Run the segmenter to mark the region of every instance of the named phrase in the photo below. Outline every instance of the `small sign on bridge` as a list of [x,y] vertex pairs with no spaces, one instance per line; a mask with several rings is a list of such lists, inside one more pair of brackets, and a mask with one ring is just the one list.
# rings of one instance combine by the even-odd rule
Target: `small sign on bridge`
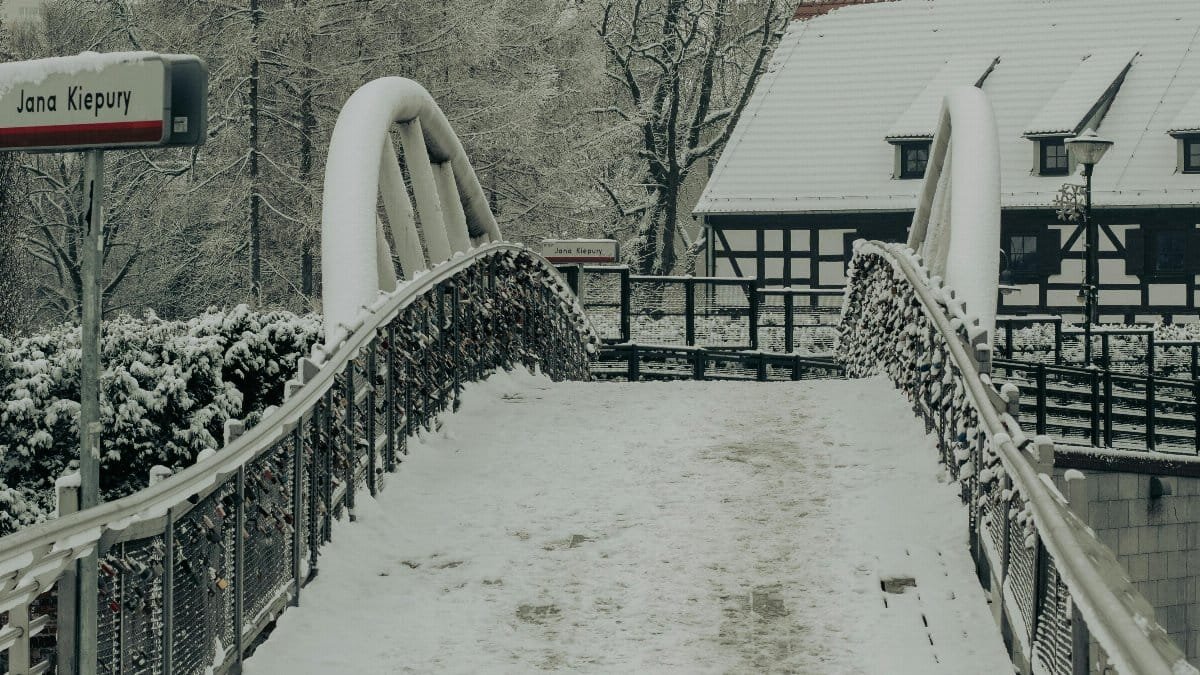
[[71,150],[182,145],[196,145],[204,142],[207,113],[207,68],[198,57],[187,55],[164,55],[151,52],[124,52],[107,54],[87,53],[73,56],[0,64],[0,150]]
[[590,263],[594,264],[615,263],[619,261],[619,246],[617,241],[612,239],[573,239],[567,240],[545,239],[542,245],[542,255],[550,262],[554,264],[577,264]]

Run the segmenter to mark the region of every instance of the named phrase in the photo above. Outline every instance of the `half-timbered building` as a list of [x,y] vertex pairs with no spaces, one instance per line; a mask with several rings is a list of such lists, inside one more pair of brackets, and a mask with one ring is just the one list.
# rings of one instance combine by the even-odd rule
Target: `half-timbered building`
[[1112,321],[1188,320],[1197,317],[1200,259],[1200,1],[1191,0],[893,0],[803,12],[789,26],[694,210],[708,231],[707,272],[757,278],[769,286],[840,288],[854,238],[903,239],[912,216],[942,99],[953,86],[978,86],[988,94],[999,126],[1003,200],[1002,264],[1014,290],[1001,298],[1002,311],[1080,314],[1078,295],[1083,275],[1083,240],[1079,225],[1059,220],[1054,204],[1063,183],[1082,183],[1063,142],[1090,127],[1115,143],[1094,171],[1094,217],[1100,225],[1100,319]]

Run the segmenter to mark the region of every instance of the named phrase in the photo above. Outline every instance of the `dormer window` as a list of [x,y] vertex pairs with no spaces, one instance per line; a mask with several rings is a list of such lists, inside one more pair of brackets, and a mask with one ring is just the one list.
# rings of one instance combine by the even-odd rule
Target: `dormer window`
[[1065,145],[1065,137],[1051,137],[1039,139],[1039,175],[1046,176],[1062,176],[1069,174],[1069,162],[1067,149]]
[[1179,138],[1182,145],[1182,169],[1183,173],[1200,173],[1200,136],[1187,136]]
[[916,179],[923,178],[928,163],[931,141],[910,141],[898,143],[899,161],[900,168],[899,179]]

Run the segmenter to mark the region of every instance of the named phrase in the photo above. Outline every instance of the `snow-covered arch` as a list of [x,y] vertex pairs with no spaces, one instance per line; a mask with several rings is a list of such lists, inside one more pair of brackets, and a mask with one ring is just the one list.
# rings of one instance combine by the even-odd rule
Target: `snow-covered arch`
[[997,129],[992,109],[985,93],[976,87],[968,86],[955,89],[944,100],[936,133],[931,147],[926,174],[909,234],[908,246],[922,255],[931,276],[941,276],[945,283],[966,306],[967,313],[979,319],[979,326],[986,330],[989,342],[994,331],[997,301],[1000,248],[1000,159]]
[[[381,197],[400,267],[409,278],[475,245],[503,239],[475,173],[453,128],[428,92],[419,84],[406,78],[386,77],[369,82],[354,92],[341,111],[332,134],[325,176],[322,213],[322,297],[327,344],[336,344],[365,308],[375,304],[379,293],[395,291],[397,281],[378,206]],[[416,204],[415,215],[390,133],[396,123]]]

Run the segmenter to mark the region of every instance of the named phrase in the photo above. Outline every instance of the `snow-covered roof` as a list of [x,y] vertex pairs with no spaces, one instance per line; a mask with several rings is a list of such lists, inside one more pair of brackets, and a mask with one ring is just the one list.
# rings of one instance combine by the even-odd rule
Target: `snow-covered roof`
[[1033,142],[1025,134],[1069,134],[1105,102],[1113,84],[1121,84],[1097,130],[1116,143],[1095,170],[1095,202],[1102,206],[1200,205],[1200,175],[1177,173],[1177,142],[1167,132],[1200,128],[1200,61],[1200,3],[1195,0],[1052,0],[900,0],[853,6],[789,26],[695,209],[697,214],[912,210],[922,181],[893,179],[894,149],[886,138],[928,136],[937,122],[938,86],[953,87],[983,76],[988,62],[1000,59],[980,84],[994,107],[1000,137],[1003,201],[1005,207],[1049,207],[1064,178],[1035,175]]
[[932,138],[944,96],[952,88],[960,86],[980,86],[998,61],[998,57],[979,54],[969,54],[952,57],[929,82],[887,132],[886,137],[890,139],[911,138]]
[[1025,130],[1026,136],[1045,135],[1074,134],[1081,131],[1084,123],[1090,115],[1113,90],[1132,63],[1136,52],[1128,49],[1113,49],[1088,55],[1058,88]]
[[1200,88],[1196,92],[1182,108],[1168,129],[1169,133],[1185,133],[1200,132]]

